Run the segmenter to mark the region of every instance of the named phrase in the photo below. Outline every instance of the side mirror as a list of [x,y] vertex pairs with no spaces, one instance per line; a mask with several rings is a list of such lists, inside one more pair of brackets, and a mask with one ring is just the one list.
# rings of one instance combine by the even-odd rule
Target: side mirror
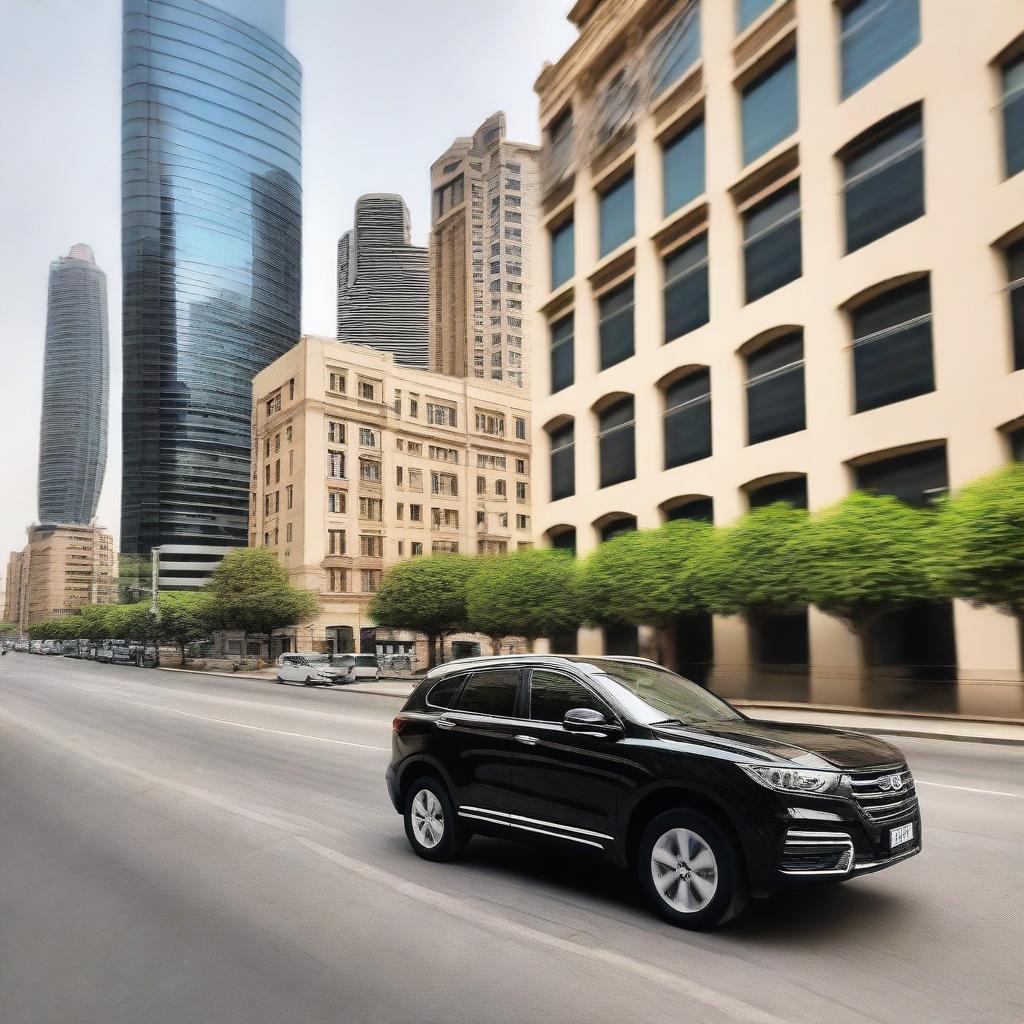
[[598,733],[606,735],[621,735],[622,729],[619,723],[610,721],[603,713],[590,708],[576,708],[566,712],[563,719],[563,727],[567,732],[592,733]]

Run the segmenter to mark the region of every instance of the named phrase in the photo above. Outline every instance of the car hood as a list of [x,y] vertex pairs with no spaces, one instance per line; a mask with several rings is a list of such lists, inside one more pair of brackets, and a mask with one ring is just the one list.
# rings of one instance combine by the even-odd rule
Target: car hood
[[824,727],[747,719],[735,721],[696,724],[688,726],[658,727],[660,732],[675,738],[700,736],[715,745],[739,753],[796,761],[808,767],[833,767],[843,769],[855,769],[885,765],[904,761],[902,753],[893,745],[873,736]]

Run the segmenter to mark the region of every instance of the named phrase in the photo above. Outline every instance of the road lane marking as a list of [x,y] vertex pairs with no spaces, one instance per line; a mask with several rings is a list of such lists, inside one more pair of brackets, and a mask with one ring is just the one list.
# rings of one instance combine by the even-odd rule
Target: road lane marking
[[134,707],[148,708],[219,724],[256,731],[350,747],[390,752],[390,747],[374,745],[323,737],[314,735],[274,729],[206,716],[179,710],[160,705],[124,700],[122,702]]
[[1020,799],[1024,799],[1024,794],[1013,793],[1002,791],[996,791],[985,789],[937,783],[919,779],[915,779],[915,784],[942,788],[991,795],[995,795]]
[[293,836],[299,844],[353,873],[407,897],[490,931],[500,932],[517,940],[548,947],[574,958],[587,958],[604,966],[630,972],[648,981],[655,982],[714,1009],[734,1020],[752,1024],[789,1024],[784,1019],[736,998],[611,950],[560,937],[479,908],[457,897],[439,892],[386,871],[302,836]]

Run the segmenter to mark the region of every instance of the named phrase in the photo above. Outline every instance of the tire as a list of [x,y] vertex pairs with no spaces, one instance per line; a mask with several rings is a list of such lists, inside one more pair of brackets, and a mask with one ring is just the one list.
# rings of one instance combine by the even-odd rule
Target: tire
[[738,853],[733,842],[712,819],[698,811],[681,808],[667,811],[655,817],[645,828],[637,849],[637,869],[642,889],[655,912],[671,924],[693,930],[714,929],[741,912],[749,899]]
[[284,679],[279,675],[277,675],[275,681],[279,683],[283,683]]
[[[432,777],[419,778],[409,789],[405,800],[404,819],[407,838],[414,852],[428,861],[441,862],[453,859],[462,852],[470,835],[459,821],[453,804],[444,786]],[[440,836],[436,835],[439,824]],[[424,826],[425,819],[431,823]]]
[[311,675],[306,678],[304,685],[307,686],[312,686],[316,685],[316,683]]

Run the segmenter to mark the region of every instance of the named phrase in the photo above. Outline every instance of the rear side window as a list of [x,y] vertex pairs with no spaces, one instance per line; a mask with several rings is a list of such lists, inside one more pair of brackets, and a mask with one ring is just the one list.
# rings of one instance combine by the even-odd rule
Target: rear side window
[[518,670],[503,669],[480,672],[471,676],[460,694],[457,709],[461,711],[504,717],[514,717],[519,677]]
[[429,690],[426,697],[426,701],[428,705],[441,708],[451,708],[453,700],[466,676],[456,675],[442,679]]
[[589,708],[610,716],[607,707],[600,701],[581,683],[564,674],[550,671],[533,671],[531,682],[531,719],[546,722],[562,722],[567,711],[579,708]]

